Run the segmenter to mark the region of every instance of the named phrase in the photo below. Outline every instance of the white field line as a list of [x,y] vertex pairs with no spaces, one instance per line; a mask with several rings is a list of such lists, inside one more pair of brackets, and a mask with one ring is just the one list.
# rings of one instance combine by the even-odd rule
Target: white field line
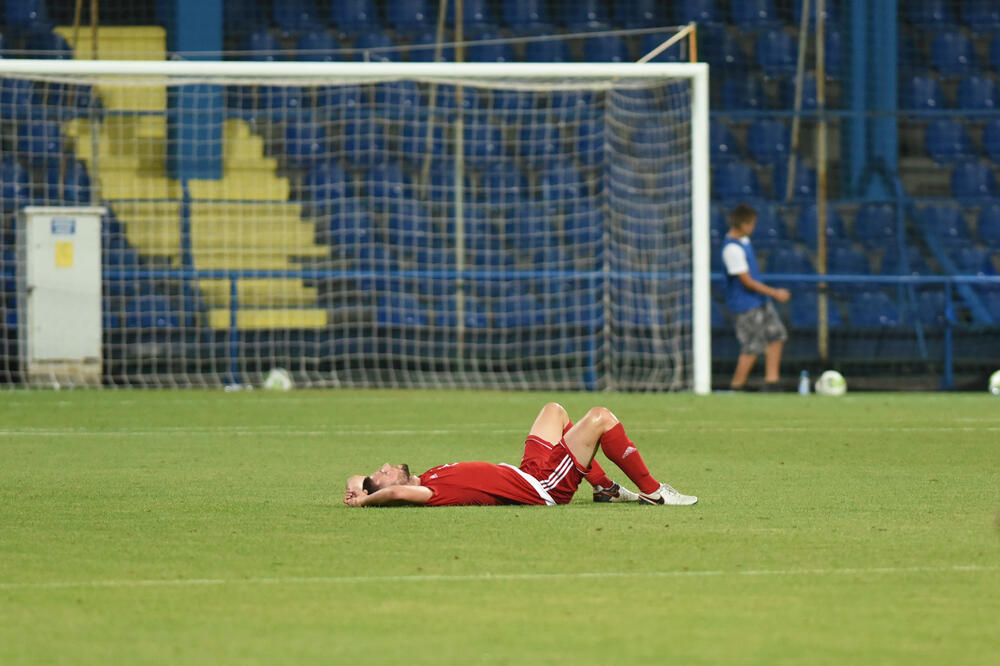
[[952,573],[990,573],[1000,571],[998,566],[957,565],[941,567],[891,567],[725,571],[721,570],[687,570],[640,572],[581,572],[502,574],[489,573],[449,575],[418,575],[248,578],[157,579],[135,580],[116,579],[83,581],[64,581],[9,583],[0,583],[0,591],[95,588],[194,587],[246,585],[328,585],[382,583],[549,581],[562,580],[617,579],[662,579],[666,578],[799,576],[814,577],[849,575],[883,575],[923,573],[943,574]]

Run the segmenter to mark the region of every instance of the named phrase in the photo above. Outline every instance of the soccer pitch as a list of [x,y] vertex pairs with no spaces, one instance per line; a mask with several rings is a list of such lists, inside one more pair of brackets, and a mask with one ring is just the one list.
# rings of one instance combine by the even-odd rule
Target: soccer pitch
[[[552,663],[819,664],[995,664],[1000,642],[1000,400],[987,395],[853,394],[839,399],[790,395],[675,395],[510,393],[439,391],[298,391],[292,392],[112,391],[7,392],[0,400],[0,653],[1,664],[353,663],[480,664]],[[384,462],[407,462],[416,474],[433,465],[462,460],[519,461],[526,430],[543,402],[557,400],[576,418],[593,404],[605,404],[622,420],[656,477],[702,499],[696,506],[672,508],[593,504],[587,487],[566,507],[350,508],[340,502],[347,475],[373,471]],[[608,462],[611,478],[628,481]]]

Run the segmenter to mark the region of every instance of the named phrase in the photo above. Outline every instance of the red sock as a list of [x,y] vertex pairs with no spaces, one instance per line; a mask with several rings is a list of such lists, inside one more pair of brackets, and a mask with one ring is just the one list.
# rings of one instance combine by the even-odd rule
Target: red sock
[[629,439],[622,424],[618,423],[601,437],[601,447],[607,457],[618,466],[639,489],[643,493],[649,494],[654,492],[658,489],[660,484],[650,474],[646,465],[634,444]]
[[591,464],[590,471],[584,476],[590,484],[595,487],[609,488],[613,485],[613,481],[607,476],[605,472],[595,458]]

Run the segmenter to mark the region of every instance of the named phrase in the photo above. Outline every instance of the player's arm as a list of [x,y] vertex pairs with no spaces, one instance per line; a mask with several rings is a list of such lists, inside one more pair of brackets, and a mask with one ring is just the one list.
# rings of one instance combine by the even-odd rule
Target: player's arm
[[427,487],[408,485],[399,485],[381,489],[369,495],[363,492],[350,501],[344,500],[350,506],[385,506],[418,505],[426,504],[433,496],[433,491]]
[[773,288],[760,281],[753,278],[748,271],[735,275],[746,289],[762,294],[782,303],[787,302],[790,298],[790,293],[787,289],[781,288]]

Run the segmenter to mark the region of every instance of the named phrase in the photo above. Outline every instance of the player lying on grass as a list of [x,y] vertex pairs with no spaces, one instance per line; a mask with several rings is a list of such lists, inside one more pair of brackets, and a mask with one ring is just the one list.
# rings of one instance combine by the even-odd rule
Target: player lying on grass
[[[571,500],[581,480],[586,477],[595,487],[594,501],[637,501],[642,504],[689,505],[697,502],[697,497],[684,495],[652,477],[637,449],[627,436],[623,426],[606,407],[593,407],[574,425],[561,405],[549,402],[542,409],[532,426],[525,443],[523,458],[519,467],[504,463],[470,462],[453,463],[431,468],[419,476],[411,475],[407,466],[386,464],[369,477],[353,476],[348,479],[343,502],[351,506],[408,505],[440,506],[449,505],[566,504]],[[594,459],[598,446],[639,488],[640,494],[632,493],[612,482]]]

